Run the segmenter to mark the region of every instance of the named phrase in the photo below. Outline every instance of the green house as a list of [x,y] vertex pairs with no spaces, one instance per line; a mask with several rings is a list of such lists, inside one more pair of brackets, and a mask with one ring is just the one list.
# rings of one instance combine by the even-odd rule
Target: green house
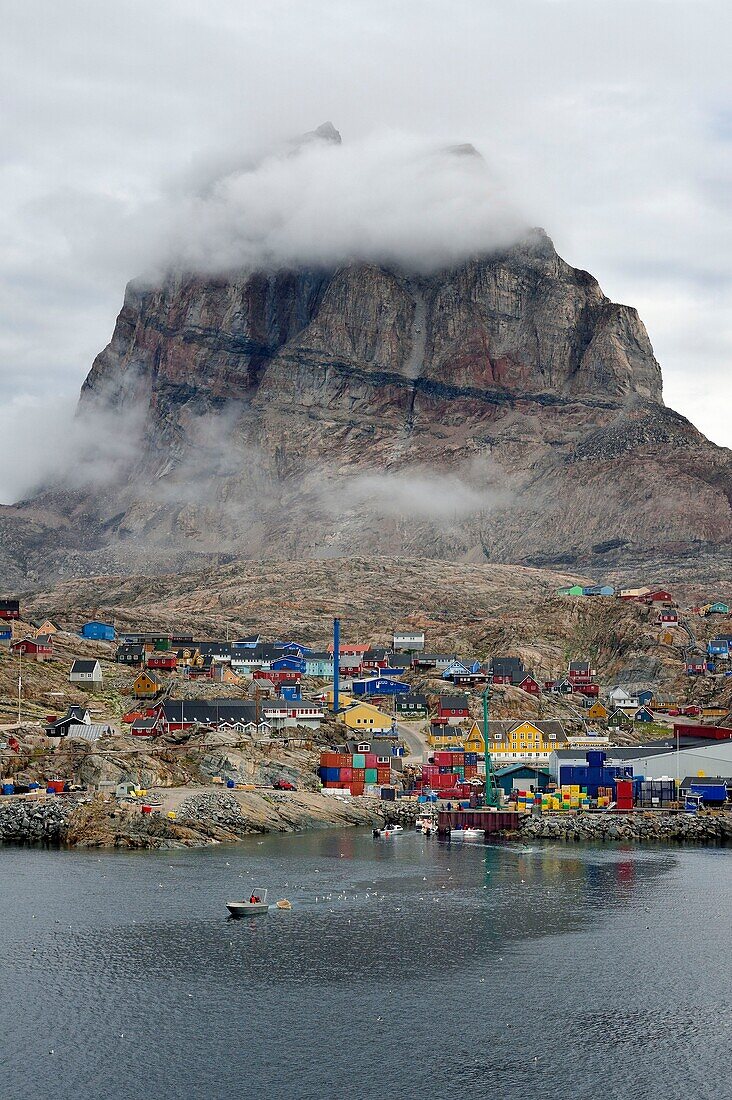
[[558,589],[556,594],[562,596],[566,595],[573,596],[582,596],[584,593],[584,588],[580,585],[575,585]]

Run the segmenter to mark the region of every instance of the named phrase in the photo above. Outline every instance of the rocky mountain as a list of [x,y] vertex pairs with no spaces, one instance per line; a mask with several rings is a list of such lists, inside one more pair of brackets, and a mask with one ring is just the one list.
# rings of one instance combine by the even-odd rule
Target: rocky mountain
[[215,277],[174,274],[154,285],[131,282],[110,343],[97,357],[82,389],[79,417],[105,426],[88,465],[114,450],[114,477],[80,477],[75,488],[56,486],[14,507],[0,509],[1,567],[17,583],[92,572],[177,569],[247,557],[333,557],[363,554],[520,563],[609,576],[621,570],[727,560],[732,532],[732,456],[663,404],[661,371],[637,311],[608,301],[594,277],[563,262],[545,232],[536,229],[512,247],[430,273],[354,261],[331,269],[260,271]]

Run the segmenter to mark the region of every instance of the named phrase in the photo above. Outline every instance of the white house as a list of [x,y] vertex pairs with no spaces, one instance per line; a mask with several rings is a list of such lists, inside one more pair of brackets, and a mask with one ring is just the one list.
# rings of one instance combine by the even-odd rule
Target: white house
[[412,652],[420,652],[424,651],[425,645],[425,636],[424,632],[414,631],[395,631],[393,633],[393,648],[395,651]]
[[103,674],[99,660],[77,659],[73,663],[69,675],[69,682],[81,686],[91,686],[89,687],[101,686],[103,681]]

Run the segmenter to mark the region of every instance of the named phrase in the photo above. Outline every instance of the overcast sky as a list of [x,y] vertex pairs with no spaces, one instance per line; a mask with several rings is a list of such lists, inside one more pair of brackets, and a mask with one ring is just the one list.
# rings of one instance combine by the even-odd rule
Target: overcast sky
[[[482,151],[509,209],[547,230],[565,259],[594,273],[609,297],[638,307],[664,371],[666,399],[718,442],[732,446],[730,353],[732,349],[732,268],[730,6],[727,0],[453,0],[206,0],[1,0],[0,81],[4,109],[0,121],[0,435],[27,421],[28,409],[44,424],[71,407],[92,360],[109,338],[127,280],[136,274],[161,223],[169,235],[179,224],[164,212],[197,222],[195,209],[182,200],[216,167],[231,168],[250,160],[253,152],[331,120],[356,149],[390,149],[470,141]],[[0,501],[14,491],[0,471]],[[258,211],[247,190],[236,197]]]

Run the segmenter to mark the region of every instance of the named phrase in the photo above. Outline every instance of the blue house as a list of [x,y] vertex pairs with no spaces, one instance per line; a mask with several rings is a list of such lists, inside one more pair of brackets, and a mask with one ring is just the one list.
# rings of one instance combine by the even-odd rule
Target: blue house
[[8,641],[12,639],[12,629],[8,626],[4,624],[0,624],[0,641]]
[[716,657],[720,656],[729,658],[730,650],[729,642],[724,637],[717,637],[710,640],[707,647],[707,652],[710,657]]
[[325,679],[332,679],[334,672],[333,655],[326,652],[316,652],[305,654],[305,675]]
[[272,661],[270,667],[272,671],[283,671],[298,672],[304,675],[306,671],[306,661],[301,657],[289,655],[276,659]]
[[114,626],[100,621],[89,621],[83,625],[81,632],[81,636],[86,639],[93,640],[102,640],[113,641],[115,638],[115,630]]
[[301,689],[299,683],[292,685],[282,685],[281,690],[281,697],[283,700],[296,701],[301,700]]
[[442,673],[442,679],[450,679],[455,675],[470,675],[470,669],[463,663],[459,661],[453,661]]
[[647,706],[642,706],[634,713],[634,721],[641,722],[653,722],[654,718],[652,713]]
[[596,585],[584,587],[582,591],[584,596],[601,596],[608,597],[613,596],[615,592],[615,588],[610,585]]
[[653,691],[646,689],[637,693],[637,698],[638,702],[641,707],[646,707],[651,704],[653,697]]
[[357,696],[362,695],[393,695],[410,693],[411,689],[409,685],[388,677],[379,676],[354,680],[352,686],[352,693]]

